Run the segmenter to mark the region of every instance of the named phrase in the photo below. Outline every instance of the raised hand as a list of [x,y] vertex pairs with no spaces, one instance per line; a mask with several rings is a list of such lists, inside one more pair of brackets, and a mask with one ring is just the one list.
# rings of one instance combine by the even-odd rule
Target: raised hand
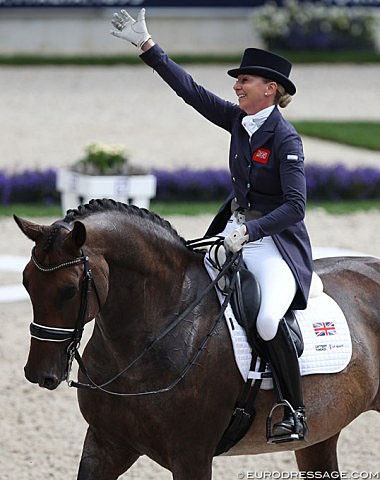
[[127,10],[122,10],[118,13],[114,13],[111,23],[117,29],[110,32],[113,35],[117,37],[128,41],[137,47],[141,48],[145,42],[151,38],[151,37],[147,30],[145,19],[145,10],[143,7],[139,12],[136,20],[128,14]]

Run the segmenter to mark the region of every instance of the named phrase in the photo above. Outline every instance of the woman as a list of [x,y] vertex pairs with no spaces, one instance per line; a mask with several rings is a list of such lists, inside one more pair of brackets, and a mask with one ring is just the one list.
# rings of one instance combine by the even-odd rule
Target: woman
[[285,408],[283,420],[273,426],[273,441],[287,441],[305,438],[307,429],[297,355],[286,324],[283,318],[288,309],[305,309],[313,270],[310,242],[303,222],[306,198],[302,143],[294,128],[283,119],[277,107],[287,105],[296,91],[294,84],[289,78],[291,63],[279,56],[267,51],[251,48],[245,50],[240,67],[228,71],[229,75],[237,79],[234,88],[239,105],[223,100],[196,83],[186,71],[172,61],[152,39],[147,30],[145,20],[145,10],[141,9],[136,21],[124,10],[113,16],[112,24],[117,30],[110,32],[115,36],[131,42],[142,50],[141,58],[163,78],[183,100],[212,122],[230,132],[231,136],[229,163],[234,189],[209,227],[207,235],[225,235],[225,248],[233,253],[243,249],[243,257],[248,269],[254,274],[260,284],[261,294],[261,305],[257,320],[257,329],[266,346],[271,365],[278,377],[282,393],[297,413],[294,417],[289,408]]

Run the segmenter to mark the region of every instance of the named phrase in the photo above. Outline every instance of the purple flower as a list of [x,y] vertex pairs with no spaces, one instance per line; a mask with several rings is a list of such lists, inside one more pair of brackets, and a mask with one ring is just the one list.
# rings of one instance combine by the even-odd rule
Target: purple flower
[[152,173],[157,177],[157,199],[165,201],[189,201],[193,200],[206,201],[223,199],[231,189],[230,175],[227,170],[214,170],[210,169],[200,170],[192,170],[185,168],[173,171],[155,170]]
[[[361,167],[351,170],[341,164],[326,166],[315,164],[306,165],[306,181],[309,200],[376,199],[380,198],[380,169],[365,167]],[[157,194],[156,199],[160,201],[209,201],[222,200],[231,192],[232,186],[229,171],[221,169],[213,169],[193,170],[185,168],[172,171],[164,170],[154,170],[153,174],[157,177]],[[56,189],[56,171],[52,169],[41,171],[35,171],[27,170],[23,172],[11,175],[0,171],[0,202],[4,205],[11,203],[41,203],[50,204],[59,202],[60,196]]]
[[0,198],[2,204],[17,203],[50,203],[59,201],[59,194],[56,190],[55,184],[56,180],[56,172],[52,168],[44,171],[35,171],[27,170],[23,172],[7,176],[5,173],[0,172]]

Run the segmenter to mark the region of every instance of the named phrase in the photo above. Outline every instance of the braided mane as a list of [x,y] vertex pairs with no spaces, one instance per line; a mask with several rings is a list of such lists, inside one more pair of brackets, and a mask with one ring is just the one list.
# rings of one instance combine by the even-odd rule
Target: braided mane
[[49,233],[47,238],[42,248],[43,251],[47,253],[49,251],[50,251],[54,243],[59,232],[61,227],[57,225],[53,227]]
[[171,224],[158,215],[144,208],[140,208],[134,205],[125,204],[120,202],[117,202],[111,199],[95,199],[97,200],[92,200],[87,204],[81,205],[76,209],[68,210],[63,220],[63,221],[68,223],[85,218],[93,214],[103,212],[120,212],[124,214],[133,216],[150,221],[154,224],[164,228],[168,233],[172,235],[174,239],[179,241],[181,244],[185,245],[186,241],[182,238]]

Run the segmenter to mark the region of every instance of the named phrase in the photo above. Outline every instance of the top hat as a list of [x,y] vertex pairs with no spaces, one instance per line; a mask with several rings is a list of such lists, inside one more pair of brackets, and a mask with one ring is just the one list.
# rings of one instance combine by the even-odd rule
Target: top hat
[[235,69],[228,70],[228,74],[236,79],[241,74],[246,74],[257,75],[277,82],[282,85],[287,93],[294,95],[296,91],[296,88],[294,84],[289,78],[292,65],[288,60],[278,55],[271,52],[255,48],[247,48],[244,52],[240,67]]

